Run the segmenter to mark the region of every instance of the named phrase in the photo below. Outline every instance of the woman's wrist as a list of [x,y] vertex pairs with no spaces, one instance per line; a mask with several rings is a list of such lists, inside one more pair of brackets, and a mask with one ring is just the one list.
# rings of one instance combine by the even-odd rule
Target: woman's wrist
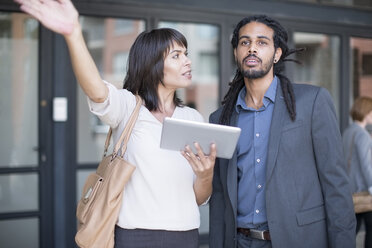
[[68,42],[73,42],[77,40],[78,39],[83,38],[81,25],[80,25],[79,21],[76,21],[76,23],[74,23],[70,33],[67,33],[63,35],[67,43]]

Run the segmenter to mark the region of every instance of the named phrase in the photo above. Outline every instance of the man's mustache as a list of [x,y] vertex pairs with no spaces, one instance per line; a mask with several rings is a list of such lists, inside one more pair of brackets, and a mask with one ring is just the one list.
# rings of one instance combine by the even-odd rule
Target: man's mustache
[[242,60],[242,63],[245,63],[246,60],[252,58],[256,58],[259,62],[263,62],[262,61],[260,58],[253,54],[251,54],[247,56]]

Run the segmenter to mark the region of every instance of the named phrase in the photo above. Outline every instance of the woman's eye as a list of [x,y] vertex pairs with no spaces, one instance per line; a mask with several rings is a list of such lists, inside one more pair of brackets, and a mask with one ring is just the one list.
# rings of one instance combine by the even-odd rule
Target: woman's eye
[[176,54],[172,57],[175,59],[179,58],[179,54]]

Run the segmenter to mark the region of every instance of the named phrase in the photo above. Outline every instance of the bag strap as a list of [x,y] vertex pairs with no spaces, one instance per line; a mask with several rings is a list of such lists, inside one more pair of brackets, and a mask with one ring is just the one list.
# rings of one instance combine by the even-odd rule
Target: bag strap
[[354,130],[350,146],[348,160],[348,165],[347,167],[349,172],[351,164],[352,153],[355,137],[356,133]]
[[[142,100],[140,96],[139,95],[135,95],[136,99],[136,105],[120,137],[115,146],[113,152],[113,157],[117,156],[117,152],[120,148],[121,145],[121,156],[123,156],[126,150],[128,140],[129,140],[132,130],[135,124],[138,117],[140,108],[142,104]],[[106,156],[107,151],[110,144],[110,141],[112,133],[112,129],[110,128],[106,138],[104,149],[104,156]]]

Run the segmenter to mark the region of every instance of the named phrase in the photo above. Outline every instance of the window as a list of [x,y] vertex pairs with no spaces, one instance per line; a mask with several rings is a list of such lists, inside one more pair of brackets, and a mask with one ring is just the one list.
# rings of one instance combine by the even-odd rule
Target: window
[[362,74],[365,76],[371,76],[372,74],[372,54],[363,54],[362,57]]
[[296,59],[302,63],[301,65],[295,64],[293,69],[294,77],[294,83],[299,83],[312,84],[326,88],[332,96],[338,115],[339,113],[339,89],[340,85],[339,78],[340,44],[340,38],[336,36],[314,33],[295,32],[294,35],[294,40],[296,48],[304,48],[307,50],[296,54]]
[[352,88],[351,90],[352,94],[351,98],[353,103],[354,99],[359,96],[367,96],[372,97],[372,39],[360,38],[351,38],[350,43],[350,47],[352,56],[352,60],[351,67],[352,75],[351,84]]
[[182,99],[184,103],[197,109],[203,116],[207,122],[210,113],[217,109],[218,105],[219,63],[219,53],[218,49],[219,39],[219,28],[215,26],[206,24],[199,24],[176,22],[160,22],[158,27],[166,27],[173,28],[181,32],[186,38],[188,42],[188,48],[189,56],[192,62],[192,84],[189,88],[177,90],[178,97]]
[[[105,80],[113,84],[118,88],[122,88],[126,71],[127,59],[129,52],[131,46],[138,34],[144,30],[145,24],[143,20],[135,20],[108,18],[98,18],[81,16],[80,20],[89,51],[100,72],[101,77]],[[77,154],[77,158],[78,164],[95,163],[100,161],[102,154],[108,126],[104,125],[97,117],[90,113],[87,104],[87,98],[81,89],[77,84],[78,90],[78,112],[77,116],[78,136],[77,145],[78,149]],[[126,30],[129,32],[122,32],[118,35],[117,29],[122,30]],[[125,27],[119,27],[122,25]],[[131,26],[128,28],[125,26]]]
[[[38,35],[39,29],[38,22],[25,14],[14,13],[8,14],[0,12],[0,132],[0,168],[5,170],[0,176],[0,212],[2,216],[0,220],[0,239],[1,247],[26,247],[35,248],[40,246],[39,237],[41,237],[39,225],[40,219],[43,213],[39,214],[41,199],[40,194],[40,180],[38,155],[39,135],[38,129],[39,125],[38,98],[38,69],[39,60],[38,53],[39,42]],[[13,214],[19,214],[19,218],[9,217]],[[23,172],[16,171],[20,168]]]

